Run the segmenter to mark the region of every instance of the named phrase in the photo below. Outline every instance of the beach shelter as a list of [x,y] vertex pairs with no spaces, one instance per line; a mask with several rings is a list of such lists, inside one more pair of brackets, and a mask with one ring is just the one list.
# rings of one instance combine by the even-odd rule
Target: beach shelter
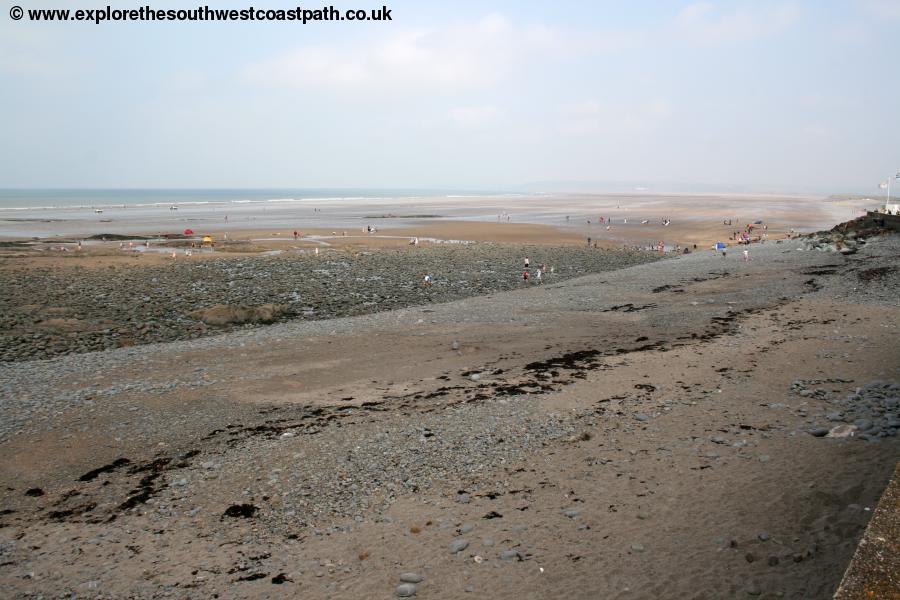
[[715,247],[716,250],[723,250],[726,248],[726,244],[722,242],[716,242]]
[[194,233],[192,229],[185,229],[183,233],[185,234],[183,235],[191,235]]
[[205,247],[207,245],[212,246],[213,244],[213,240],[212,236],[207,235],[202,237],[202,243]]

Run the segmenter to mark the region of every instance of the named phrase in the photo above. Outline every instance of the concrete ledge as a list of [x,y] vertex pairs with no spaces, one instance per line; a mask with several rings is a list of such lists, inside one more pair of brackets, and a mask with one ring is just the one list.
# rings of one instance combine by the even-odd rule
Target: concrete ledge
[[853,558],[834,597],[835,600],[900,600],[900,463],[898,463],[891,479],[881,498],[873,516],[861,539]]
[[900,216],[887,214],[878,212],[869,211],[863,219],[878,227],[897,232],[900,231]]

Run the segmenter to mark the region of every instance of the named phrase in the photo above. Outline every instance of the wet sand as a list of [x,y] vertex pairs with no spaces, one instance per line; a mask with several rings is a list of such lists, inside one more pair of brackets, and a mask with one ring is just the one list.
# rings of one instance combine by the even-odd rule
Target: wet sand
[[[600,194],[545,194],[539,195],[434,198],[344,200],[204,205],[181,205],[176,212],[165,207],[108,207],[95,214],[92,208],[63,209],[0,210],[0,239],[77,238],[103,233],[152,236],[162,233],[179,233],[188,228],[200,235],[243,238],[248,231],[265,237],[288,236],[295,230],[328,234],[332,231],[363,234],[367,226],[374,226],[381,232],[391,232],[401,236],[438,237],[442,239],[516,241],[527,243],[583,243],[589,237],[605,246],[640,246],[664,241],[668,245],[711,245],[751,222],[762,220],[773,238],[783,236],[792,229],[798,232],[820,231],[858,215],[866,202],[800,196]],[[547,225],[556,230],[530,230],[526,225]],[[611,230],[598,223],[601,216],[612,220]],[[732,219],[733,227],[723,225],[724,219]],[[670,226],[662,226],[663,219],[671,220]]]
[[887,421],[900,379],[896,318],[896,238],[878,238],[854,254],[800,251],[797,241],[755,248],[751,262],[702,252],[555,284],[351,318],[283,324],[209,338],[0,365],[6,430],[0,477],[0,591],[4,597],[151,598],[399,597],[401,579],[413,580],[417,598],[735,598],[830,598],[897,460],[897,438],[828,438],[812,433],[838,419]]
[[[807,251],[799,240],[777,240],[789,229],[830,227],[849,206],[768,198],[761,219],[769,225],[767,242],[752,247],[752,260],[705,251],[593,275],[500,291],[485,288],[455,302],[426,302],[344,318],[288,322],[171,342],[157,336],[161,323],[130,318],[110,331],[135,329],[135,346],[0,364],[0,449],[7,458],[0,466],[0,596],[25,599],[38,595],[80,598],[395,598],[415,588],[417,598],[734,598],[828,598],[833,594],[897,460],[896,400],[900,379],[897,327],[897,237],[876,237],[853,253]],[[65,300],[70,286],[99,308],[116,299],[87,281],[114,277],[149,306],[167,278],[181,268],[199,275],[178,284],[199,298],[218,279],[252,292],[286,260],[331,262],[344,268],[400,257],[418,273],[446,251],[488,256],[511,246],[509,276],[517,276],[524,247],[537,264],[542,252],[563,258],[587,252],[586,237],[612,248],[656,242],[708,245],[730,231],[716,214],[747,205],[748,197],[717,197],[678,210],[669,198],[643,199],[641,207],[619,208],[622,198],[590,196],[561,209],[542,198],[498,223],[493,204],[468,214],[459,205],[389,206],[392,218],[345,206],[341,214],[265,215],[219,222],[203,211],[129,218],[109,212],[47,223],[46,240],[0,248],[0,268],[12,281],[44,276],[60,302],[50,307],[47,292],[22,292],[35,301],[15,327],[70,324]],[[214,235],[217,249],[183,255],[188,240],[152,241],[150,253],[122,252],[117,241],[75,243],[79,236],[98,234],[152,235],[162,228]],[[363,286],[389,309],[410,282],[373,282]],[[448,268],[447,281],[464,268],[489,271],[505,260],[464,257]],[[851,438],[820,437],[837,423],[870,428]],[[614,218],[612,228],[573,221],[599,214]],[[18,233],[39,233],[33,223],[17,221]],[[87,334],[76,328],[61,333],[76,341]],[[228,278],[209,275],[214,263]],[[317,284],[329,290],[329,270]]]

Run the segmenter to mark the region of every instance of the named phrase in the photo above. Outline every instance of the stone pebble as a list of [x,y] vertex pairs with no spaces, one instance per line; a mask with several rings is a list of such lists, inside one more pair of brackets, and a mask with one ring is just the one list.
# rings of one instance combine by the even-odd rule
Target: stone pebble
[[[187,316],[193,311],[219,304],[250,306],[275,304],[286,308],[276,321],[331,319],[453,300],[521,288],[520,260],[527,254],[557,268],[547,282],[554,283],[574,277],[658,260],[649,252],[596,250],[579,247],[541,247],[507,244],[473,244],[462,246],[444,245],[353,254],[342,250],[327,250],[318,257],[305,253],[287,253],[277,256],[230,257],[223,253],[201,261],[182,260],[163,265],[134,264],[112,269],[33,268],[26,271],[5,269],[0,274],[0,361],[21,361],[135,345],[199,338],[227,331],[259,327],[251,323],[210,327]],[[434,276],[434,285],[419,285],[426,272]],[[75,332],[52,324],[66,318]],[[42,308],[35,308],[35,298],[40,298]]]

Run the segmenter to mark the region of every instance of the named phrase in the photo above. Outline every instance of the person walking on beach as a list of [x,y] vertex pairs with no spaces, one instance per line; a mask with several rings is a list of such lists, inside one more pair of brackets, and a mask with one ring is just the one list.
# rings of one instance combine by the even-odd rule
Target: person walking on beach
[[750,259],[749,254],[749,250],[745,250],[747,249],[743,250],[743,254],[742,259],[744,262],[748,262]]
[[523,281],[527,283],[529,279],[529,272],[526,268],[525,272],[524,270],[522,276]]
[[524,259],[524,265],[526,269],[528,269],[530,265],[530,262],[529,257],[526,256]]
[[591,247],[591,237],[587,237],[587,246],[590,247]]
[[542,273],[541,269],[537,269],[535,275],[537,285],[542,283]]

